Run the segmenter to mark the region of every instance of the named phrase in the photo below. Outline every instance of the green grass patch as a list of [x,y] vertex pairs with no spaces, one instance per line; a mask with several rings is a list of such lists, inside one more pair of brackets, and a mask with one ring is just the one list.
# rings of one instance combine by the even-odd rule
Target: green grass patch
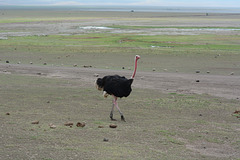
[[107,26],[107,27],[119,29],[132,29],[130,30],[135,29],[135,30],[140,29],[160,29],[169,28],[184,29],[200,29],[198,30],[205,29],[227,29],[236,30],[240,30],[240,27],[207,27],[209,26],[204,27],[188,26],[190,27],[186,26],[182,27],[183,26],[133,26],[117,25],[110,25],[112,26]]

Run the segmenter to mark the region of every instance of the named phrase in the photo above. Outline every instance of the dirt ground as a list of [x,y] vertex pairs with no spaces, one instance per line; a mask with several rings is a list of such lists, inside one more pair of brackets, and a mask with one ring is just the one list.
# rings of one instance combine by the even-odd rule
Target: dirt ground
[[[195,74],[168,73],[150,72],[138,72],[136,80],[138,79],[134,84],[135,88],[148,89],[152,89],[159,90],[166,93],[171,93],[194,94],[208,94],[214,96],[221,97],[229,99],[233,99],[240,100],[240,84],[239,82],[240,76],[233,76],[229,75],[225,76],[221,75],[202,75],[197,73]],[[115,71],[107,69],[84,68],[62,67],[37,66],[27,65],[3,64],[0,64],[0,73],[11,74],[18,74],[38,76],[59,78],[70,79],[78,79],[82,81],[93,83],[96,79],[93,74],[97,74],[101,77],[108,75],[117,74],[122,75],[126,75],[126,77],[130,77],[132,71]]]
[[[16,64],[18,60],[13,63],[5,63],[7,59],[12,56],[10,48],[0,62],[0,159],[6,160],[15,159],[39,159],[43,160],[64,159],[132,159],[187,159],[240,160],[239,118],[233,116],[233,112],[239,109],[240,91],[239,74],[219,74],[195,73],[195,69],[189,73],[138,70],[133,85],[133,91],[130,97],[119,99],[119,105],[125,116],[127,122],[122,122],[118,113],[114,111],[114,117],[118,121],[110,122],[109,115],[112,103],[111,98],[104,99],[99,91],[95,90],[94,83],[97,78],[107,75],[117,74],[131,77],[132,70],[101,69],[93,67],[75,67],[43,65],[24,63]],[[198,13],[191,14],[183,13],[149,13],[101,12],[81,12],[71,11],[67,12],[59,11],[21,11],[7,10],[1,12],[1,18],[11,20],[0,24],[0,40],[6,40],[10,37],[18,36],[22,37],[36,35],[69,35],[95,33],[113,33],[153,35],[196,35],[200,34],[239,35],[239,29],[234,29],[230,27],[240,27],[240,15],[216,14],[209,15]],[[150,26],[160,26],[160,28],[144,29],[122,29],[96,28],[109,25]],[[208,29],[193,29],[175,28],[177,27],[227,27],[220,29],[216,28]],[[76,122],[87,122],[83,129],[76,126]],[[114,129],[108,127],[112,123],[118,126]],[[72,126],[66,126],[67,121],[75,124]],[[225,71],[224,64],[220,65]],[[169,26],[162,29],[161,26]],[[111,57],[115,56],[113,52]]]

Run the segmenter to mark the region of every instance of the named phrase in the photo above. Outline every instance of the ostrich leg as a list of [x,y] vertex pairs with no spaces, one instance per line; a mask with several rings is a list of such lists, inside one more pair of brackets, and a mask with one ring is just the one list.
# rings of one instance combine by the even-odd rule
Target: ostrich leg
[[120,110],[119,106],[118,108],[117,97],[114,96],[114,104],[118,110],[121,116],[121,120],[125,122],[126,122],[123,114]]
[[116,121],[117,120],[113,118],[113,113],[115,104],[115,100],[113,100],[113,102],[112,109],[110,113],[110,117],[112,121]]

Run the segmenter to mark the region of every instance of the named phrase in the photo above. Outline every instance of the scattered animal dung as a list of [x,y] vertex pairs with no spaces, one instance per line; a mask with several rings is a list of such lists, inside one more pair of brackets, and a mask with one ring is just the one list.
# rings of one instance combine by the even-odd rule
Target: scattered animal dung
[[200,80],[196,80],[196,82],[200,82]]
[[207,71],[208,75],[210,72],[211,71]]
[[110,140],[106,138],[103,139],[104,142],[108,142]]
[[200,73],[200,70],[196,70],[196,73]]
[[117,125],[113,124],[110,124],[109,127],[112,128],[117,128]]
[[125,67],[122,67],[122,69],[125,69]]
[[68,122],[63,125],[67,126],[73,126],[73,123],[72,122]]
[[82,127],[82,129],[85,125],[85,122],[81,123],[79,122],[75,125],[78,127]]
[[8,113],[7,111],[6,115],[10,115],[9,111]]
[[10,63],[7,59],[6,63]]
[[31,124],[39,124],[39,121],[32,121]]

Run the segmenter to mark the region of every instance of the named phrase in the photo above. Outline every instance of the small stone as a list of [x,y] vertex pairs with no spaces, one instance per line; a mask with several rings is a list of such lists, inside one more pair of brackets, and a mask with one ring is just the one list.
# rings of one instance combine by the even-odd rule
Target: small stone
[[196,73],[200,73],[200,70],[196,70]]
[[57,127],[55,125],[51,124],[49,124],[49,126],[51,129],[55,129]]
[[230,75],[234,75],[234,72],[231,72]]
[[33,64],[33,62],[30,62],[30,64]]
[[202,114],[199,114],[199,116],[202,116]]
[[108,142],[110,140],[106,138],[103,139],[104,142]]
[[156,71],[156,68],[153,68],[152,71]]
[[73,123],[72,122],[68,122],[63,125],[67,126],[71,126],[69,127],[73,126]]
[[85,122],[81,123],[79,121],[76,125],[77,127],[81,127],[81,128],[85,127]]
[[32,121],[31,124],[39,124],[39,121]]
[[73,67],[77,67],[79,65],[75,64],[74,63]]
[[200,82],[200,80],[196,80],[196,82]]
[[99,77],[99,74],[95,73],[94,76],[95,77]]
[[6,115],[10,115],[9,111],[8,113],[7,111]]
[[7,59],[6,63],[10,63]]

